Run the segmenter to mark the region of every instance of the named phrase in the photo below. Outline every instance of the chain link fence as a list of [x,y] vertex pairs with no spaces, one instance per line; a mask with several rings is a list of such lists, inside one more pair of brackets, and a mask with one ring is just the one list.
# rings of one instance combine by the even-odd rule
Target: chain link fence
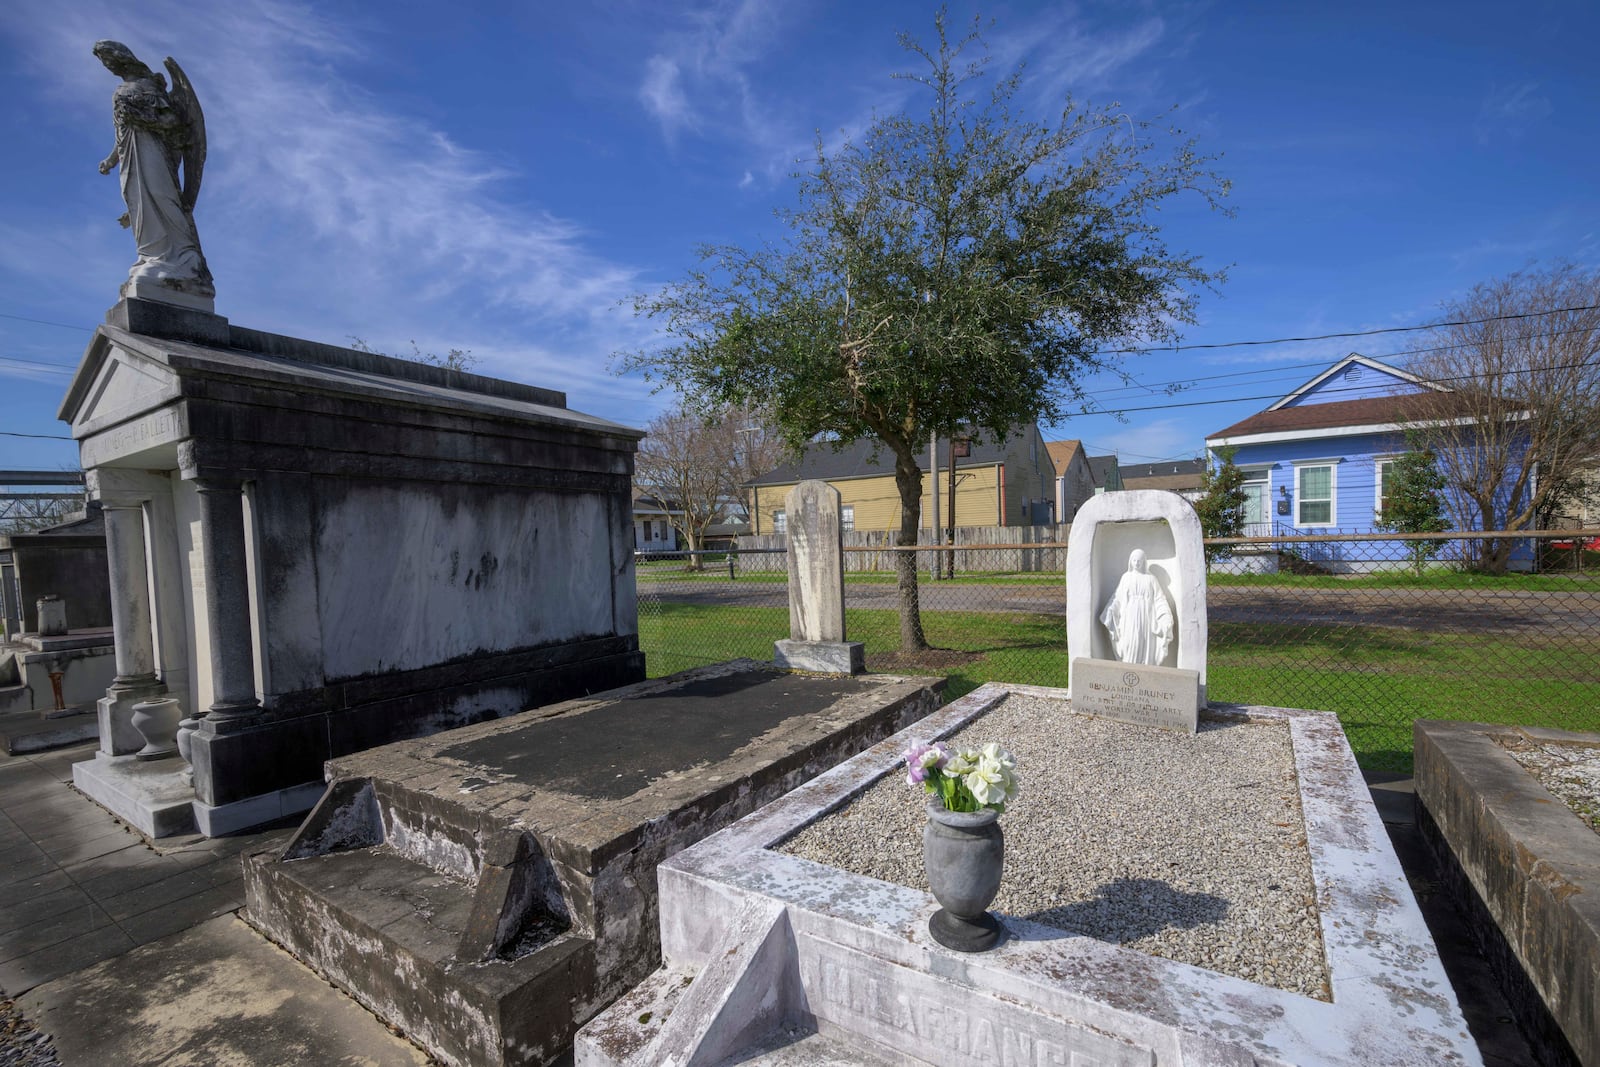
[[[1208,693],[1212,700],[1329,710],[1338,713],[1362,766],[1368,769],[1410,770],[1413,719],[1450,719],[1600,731],[1600,539],[1593,530],[1503,534],[1280,536],[1205,542],[1213,559],[1208,585]],[[1065,687],[1069,654],[1065,633],[1064,544],[917,548],[921,619],[930,650],[903,653],[898,591],[890,550],[871,548],[885,569],[846,570],[846,632],[866,645],[869,670],[949,676],[949,699],[990,680]],[[789,635],[786,562],[782,549],[755,552],[654,554],[637,559],[640,638],[652,676],[742,656],[770,660],[773,641]],[[1488,550],[1505,552],[1511,569],[1497,576],[1470,569]]]

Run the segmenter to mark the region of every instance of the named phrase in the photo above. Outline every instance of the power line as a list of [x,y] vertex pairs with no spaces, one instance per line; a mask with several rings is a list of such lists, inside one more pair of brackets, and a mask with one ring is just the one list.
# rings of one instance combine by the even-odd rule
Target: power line
[[[1097,391],[1099,395],[1127,392],[1136,389],[1155,391],[1168,391],[1172,388],[1180,389],[1197,382],[1270,375],[1265,381],[1280,380],[1279,371],[1330,367],[1327,359],[1302,363],[1282,364],[1269,368],[1191,377],[1152,384],[1140,383],[1136,386],[1121,386]],[[1355,353],[1379,362],[1474,347],[1480,342],[1472,341],[1389,352],[1370,356],[1365,353]],[[1564,336],[1572,333],[1597,332],[1593,327],[1583,326],[1498,339],[1503,342],[1514,343],[1544,338]]]
[[48,369],[60,373],[70,373],[75,370],[74,366],[23,359],[19,357],[10,357],[0,356],[0,362],[23,365]]
[[93,332],[93,329],[79,325],[61,323],[5,313],[0,313],[0,318],[36,324],[76,330],[83,332]]
[[9,431],[0,431],[0,435],[23,438],[42,439],[72,441],[73,437],[62,435],[53,435],[37,434]]
[[[1066,418],[1171,409],[1282,399],[1281,395],[1267,394],[1265,395],[1189,401],[1139,407],[1127,407],[1114,409],[1084,410],[1066,414]],[[1531,368],[1516,369],[1503,372],[1506,377],[1543,371],[1570,370],[1588,366],[1586,362]],[[1430,378],[1430,382],[1437,384],[1475,380],[1482,376],[1475,374],[1464,374],[1455,376]],[[1367,387],[1361,386],[1334,387],[1321,391],[1325,394],[1352,392],[1365,392]],[[1373,397],[1373,399],[1387,399],[1391,397]]]
[[1308,336],[1185,345],[1179,344],[1156,347],[1102,350],[1093,354],[1100,355],[1147,354],[1170,352],[1209,350],[1239,347],[1281,344],[1375,336],[1391,333],[1410,332],[1533,318],[1579,311],[1600,310],[1600,305],[1581,305],[1569,307],[1460,320],[1358,331],[1348,331]]

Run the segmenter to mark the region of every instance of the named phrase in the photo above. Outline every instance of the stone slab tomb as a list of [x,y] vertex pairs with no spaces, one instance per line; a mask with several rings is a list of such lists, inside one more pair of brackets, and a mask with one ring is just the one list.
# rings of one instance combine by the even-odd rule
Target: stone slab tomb
[[1206,571],[1200,526],[1194,508],[1177,494],[1155,490],[1134,490],[1095,496],[1080,509],[1069,532],[1066,583],[1070,690],[1076,711],[1142,725],[1196,732],[1198,710],[1206,705],[1207,618],[1206,613]]
[[246,859],[247,919],[447,1064],[547,1064],[570,1046],[575,1028],[652,972],[660,962],[655,867],[664,859],[937,708],[942,680],[875,675],[828,677],[795,675],[747,659],[648,682],[522,715],[332,760],[327,793],[281,855],[261,854]]
[[[84,513],[39,531],[0,536],[0,585],[8,620],[9,640],[0,643],[0,750],[13,755],[56,747],[94,738],[98,731],[96,704],[114,678],[113,644],[107,576],[105,537],[99,508],[91,507]],[[47,615],[58,614],[56,619],[40,619],[40,604]]]
[[[218,315],[130,297],[113,308],[90,342],[60,410],[79,446],[91,496],[104,507],[117,676],[99,704],[100,752],[73,772],[76,786],[146,833],[228,832],[308,809],[323,792],[323,761],[371,746],[492,718],[643,678],[631,557],[630,484],[638,432],[570,409],[559,392],[238,327]],[[146,742],[132,724],[134,704],[176,697],[192,732],[192,783],[178,757],[150,762],[131,758]]]
[[1579,785],[1579,799],[1600,793],[1600,734],[1458,722],[1418,721],[1414,725],[1415,777],[1418,821],[1443,870],[1445,884],[1467,914],[1524,1033],[1533,1039],[1550,1064],[1600,1064],[1600,836],[1518,759],[1518,754],[1557,779],[1550,783],[1560,791],[1562,777]]
[[[999,916],[1007,938],[989,953],[955,953],[932,940],[927,925],[938,904],[929,892],[845,871],[783,850],[789,838],[832,817],[884,779],[904,777],[900,754],[914,739],[947,738],[999,708],[1012,692],[1067,708],[1065,691],[990,683],[660,865],[661,969],[584,1027],[575,1046],[578,1067],[675,1064],[843,1062],[960,1065],[1097,1065],[1101,1067],[1277,1067],[1284,1065],[1473,1065],[1482,1061],[1338,721],[1329,713],[1231,705],[1212,709],[1244,727],[1287,729],[1326,968],[1326,1000],[1009,915]],[[1029,774],[1072,775],[1072,766],[1031,767],[1018,767],[1026,792]],[[1141,785],[1125,780],[1105,783],[1109,794]],[[1220,902],[1248,911],[1251,899]],[[1007,866],[1006,880],[1030,876]],[[1138,725],[1111,724],[1118,730],[1144,732]]]

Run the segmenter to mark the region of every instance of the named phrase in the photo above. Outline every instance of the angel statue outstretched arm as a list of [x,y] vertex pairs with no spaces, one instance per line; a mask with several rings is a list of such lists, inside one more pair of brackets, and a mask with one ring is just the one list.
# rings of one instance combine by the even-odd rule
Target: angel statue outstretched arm
[[187,76],[170,56],[165,65],[174,82],[169,93],[165,79],[137,58],[126,46],[114,41],[99,41],[93,52],[109,70],[123,79],[112,96],[116,139],[114,152],[98,165],[102,174],[117,168],[127,212],[121,221],[133,230],[139,254],[123,288],[124,295],[208,307],[215,290],[198,238],[192,212],[197,198],[206,147],[203,113]]

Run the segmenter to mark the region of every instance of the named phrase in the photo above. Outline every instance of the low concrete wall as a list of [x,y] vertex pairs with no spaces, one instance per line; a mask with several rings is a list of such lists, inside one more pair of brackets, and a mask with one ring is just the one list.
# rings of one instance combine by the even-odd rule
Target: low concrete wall
[[1600,745],[1600,735],[1469,723],[1419,721],[1414,724],[1415,777],[1419,824],[1441,865],[1445,883],[1475,920],[1472,924],[1524,1031],[1551,1064],[1600,1065],[1600,838],[1494,741],[1497,734],[1518,734],[1538,740]]

